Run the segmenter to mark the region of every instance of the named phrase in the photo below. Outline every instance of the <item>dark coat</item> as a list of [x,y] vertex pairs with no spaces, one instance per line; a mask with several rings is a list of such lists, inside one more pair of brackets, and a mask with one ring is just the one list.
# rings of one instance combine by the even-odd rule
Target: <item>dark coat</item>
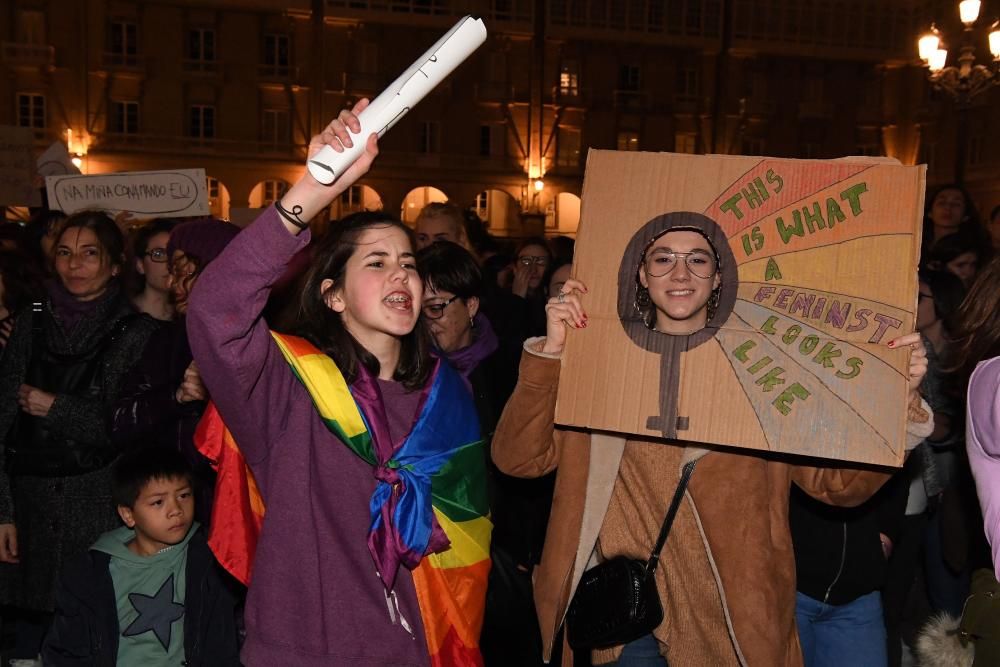
[[191,465],[194,473],[196,519],[204,525],[208,525],[212,506],[215,474],[208,462],[195,448],[193,440],[196,427],[206,407],[206,402],[197,401],[181,404],[176,401],[175,395],[193,358],[188,341],[184,319],[180,318],[164,325],[151,336],[140,359],[124,378],[119,396],[112,409],[111,433],[112,441],[123,447],[133,445],[156,445],[174,448],[181,452]]
[[909,476],[897,472],[874,496],[856,507],[837,507],[816,500],[793,484],[789,505],[789,521],[796,565],[797,590],[813,599],[833,605],[843,605],[884,587],[888,568],[879,533],[886,535],[895,545],[898,541],[906,506]]
[[[43,664],[47,667],[112,667],[116,665],[120,630],[113,581],[109,571],[110,554],[92,550],[69,561],[61,576],[57,596],[55,618],[42,647]],[[234,612],[234,597],[229,587],[236,585],[221,571],[208,547],[203,529],[199,529],[188,543],[187,549],[184,624],[185,665],[215,667],[240,666]]]
[[[27,374],[35,346],[43,341],[49,351],[59,354],[78,354],[104,341],[118,327],[114,340],[101,354],[101,379],[96,391],[84,396],[58,393],[49,413],[44,419],[50,434],[64,434],[101,452],[102,461],[115,458],[106,451],[115,448],[109,437],[108,417],[126,372],[135,363],[157,323],[149,317],[136,315],[125,297],[113,283],[110,293],[67,334],[48,301],[39,315],[26,311],[19,315],[0,365],[0,429],[5,445],[0,450],[0,522],[17,524],[20,565],[0,565],[0,602],[37,610],[53,610],[57,574],[66,560],[87,550],[99,535],[119,525],[110,497],[110,466],[72,476],[9,475],[5,451],[20,410],[16,395]],[[41,331],[34,332],[34,317],[41,317]]]

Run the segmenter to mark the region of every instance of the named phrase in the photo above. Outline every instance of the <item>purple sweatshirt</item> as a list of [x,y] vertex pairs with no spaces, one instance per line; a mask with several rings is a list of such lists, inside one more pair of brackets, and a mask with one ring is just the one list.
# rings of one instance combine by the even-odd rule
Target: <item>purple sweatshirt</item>
[[307,392],[288,367],[260,316],[271,289],[294,254],[308,244],[309,232],[294,237],[284,227],[274,209],[269,207],[206,268],[193,291],[187,320],[191,348],[207,388],[254,473],[267,506],[246,605],[247,638],[241,655],[245,665],[349,666],[429,665],[428,651],[410,571],[402,567],[395,581],[395,603],[388,599],[367,547],[369,500],[376,483],[372,469],[332,435],[320,419]]
[[1000,578],[1000,357],[995,357],[978,364],[970,379],[967,398],[967,412],[966,443],[968,457],[975,481],[984,519],[985,532],[991,547],[995,572]]

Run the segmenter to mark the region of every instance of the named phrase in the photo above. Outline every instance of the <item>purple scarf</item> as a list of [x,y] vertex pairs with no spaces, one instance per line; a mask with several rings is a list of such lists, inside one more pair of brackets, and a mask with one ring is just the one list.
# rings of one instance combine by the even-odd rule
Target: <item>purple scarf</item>
[[109,282],[104,292],[94,299],[87,301],[81,301],[68,291],[59,280],[51,280],[46,282],[46,290],[57,319],[67,334],[71,333],[80,321],[97,310],[106,302],[116,297],[119,292],[118,282],[114,280]]
[[469,377],[478,365],[497,350],[499,346],[499,341],[488,319],[480,312],[475,317],[473,323],[474,341],[468,346],[446,355],[451,364],[460,374],[468,386],[470,382]]

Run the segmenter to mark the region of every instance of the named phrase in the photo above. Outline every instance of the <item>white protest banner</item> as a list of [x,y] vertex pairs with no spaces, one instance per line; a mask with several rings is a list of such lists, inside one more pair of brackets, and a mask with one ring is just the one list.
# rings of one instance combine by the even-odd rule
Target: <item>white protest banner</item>
[[33,184],[34,176],[33,136],[31,128],[0,126],[0,206],[36,206],[41,204],[40,194]]
[[206,175],[203,169],[186,169],[184,170],[110,173],[97,175],[46,176],[46,183],[50,208],[70,214],[81,210],[96,209],[114,213],[125,211],[140,217],[170,216],[175,217],[209,215]]
[[74,175],[82,173],[73,163],[67,148],[63,142],[57,141],[52,144],[36,161],[36,167],[37,174],[43,177],[58,175]]

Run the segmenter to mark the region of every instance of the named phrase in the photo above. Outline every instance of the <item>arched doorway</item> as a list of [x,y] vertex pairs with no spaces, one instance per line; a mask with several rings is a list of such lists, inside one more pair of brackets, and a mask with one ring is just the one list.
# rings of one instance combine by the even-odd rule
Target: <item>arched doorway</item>
[[330,206],[330,220],[336,220],[352,213],[363,211],[380,211],[383,207],[382,199],[378,192],[369,186],[356,184],[351,186],[338,197]]
[[432,202],[448,202],[448,197],[444,192],[432,186],[420,186],[410,191],[406,196],[403,201],[400,217],[402,221],[412,226],[423,207]]
[[249,208],[261,208],[269,206],[282,197],[288,189],[289,185],[287,182],[281,179],[269,179],[257,183],[251,191],[249,197]]
[[488,189],[477,194],[472,208],[484,222],[491,234],[502,236],[510,236],[511,230],[518,230],[520,219],[520,207],[518,201],[506,191],[495,189]]
[[575,237],[579,226],[581,207],[581,198],[572,193],[562,192],[557,195],[552,215],[554,219],[546,222],[547,231],[556,234]]
[[220,219],[225,220],[229,219],[230,213],[230,195],[226,186],[218,179],[211,176],[207,176],[207,184],[208,202],[211,216]]

